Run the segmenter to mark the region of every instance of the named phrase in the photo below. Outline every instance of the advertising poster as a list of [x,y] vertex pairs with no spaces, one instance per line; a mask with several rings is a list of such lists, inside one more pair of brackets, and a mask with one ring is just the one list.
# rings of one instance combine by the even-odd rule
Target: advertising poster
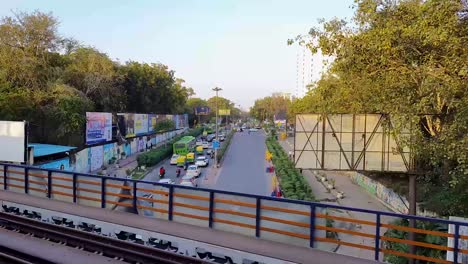
[[142,152],[145,148],[145,144],[146,140],[144,138],[140,138],[139,140],[138,138],[138,144],[137,149],[138,147],[138,152]]
[[188,114],[184,114],[184,127],[187,128],[189,127],[189,119]]
[[175,128],[175,129],[179,129],[179,115],[175,115],[173,116],[173,120]]
[[210,107],[204,106],[199,106],[201,107],[197,107],[194,109],[195,115],[208,115],[210,112]]
[[166,115],[156,115],[156,123],[158,123],[166,119]]
[[146,114],[134,114],[134,133],[137,135],[143,135],[148,133],[148,115]]
[[130,147],[131,145],[131,153],[135,154],[136,153],[138,152],[138,139],[133,139],[131,142]]
[[112,114],[110,113],[90,112],[86,112],[86,144],[89,145],[110,141],[112,140]]
[[151,133],[152,133],[156,124],[157,120],[157,115],[152,114],[148,114],[148,132]]
[[123,152],[124,151],[126,155],[127,156],[128,156],[132,154],[131,148],[131,144],[130,143],[126,143],[124,146]]
[[103,161],[104,155],[103,146],[98,146],[90,148],[89,155],[90,171],[95,171],[100,169],[103,165]]
[[88,173],[90,171],[89,156],[89,148],[85,148],[76,154],[76,160],[74,172],[84,173]]
[[109,162],[115,155],[115,144],[113,143],[109,144],[107,144],[103,146],[104,148],[104,160],[105,164],[109,164]]
[[135,131],[135,118],[133,113],[123,113],[119,114],[118,113],[119,119],[119,124],[122,128],[123,126],[124,131],[121,131],[123,135],[125,135],[126,138],[134,137],[136,136]]

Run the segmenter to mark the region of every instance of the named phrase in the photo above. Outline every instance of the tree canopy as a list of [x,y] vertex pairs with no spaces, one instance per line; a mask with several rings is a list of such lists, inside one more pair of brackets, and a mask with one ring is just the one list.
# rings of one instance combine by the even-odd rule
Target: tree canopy
[[[291,113],[308,112],[331,113],[345,112],[354,113],[370,113],[375,112],[391,114],[399,124],[404,124],[410,122],[418,124],[417,134],[411,143],[416,155],[419,170],[427,172],[424,184],[428,195],[424,195],[426,207],[443,215],[456,214],[468,215],[468,133],[468,19],[462,15],[465,10],[460,0],[437,1],[433,0],[426,1],[418,0],[394,1],[357,0],[355,15],[351,24],[343,20],[322,21],[322,27],[311,28],[309,35],[313,41],[305,42],[312,52],[316,52],[320,49],[324,54],[335,58],[329,70],[306,96],[294,102],[290,110]],[[301,36],[295,40],[304,42],[305,38]]]
[[255,118],[259,120],[271,120],[275,117],[285,118],[291,104],[291,99],[287,97],[279,95],[274,94],[271,96],[269,96],[256,100],[250,110],[250,115]]
[[113,60],[106,54],[94,48],[82,45],[79,41],[61,36],[58,31],[59,20],[51,14],[37,11],[30,13],[17,13],[1,19],[0,24],[0,119],[9,120],[29,120],[31,127],[31,140],[38,142],[81,145],[86,111],[125,112],[174,114],[185,112],[188,97],[194,94],[193,89],[185,86],[183,80],[175,77],[174,72],[166,65],[152,63],[148,64],[131,61],[122,64]]

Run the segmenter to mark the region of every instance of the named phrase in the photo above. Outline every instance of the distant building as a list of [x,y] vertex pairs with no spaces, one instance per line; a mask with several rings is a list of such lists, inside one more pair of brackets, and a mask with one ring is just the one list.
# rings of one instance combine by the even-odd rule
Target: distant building
[[318,81],[323,73],[328,70],[329,66],[333,59],[329,57],[324,57],[320,51],[320,50],[314,55],[306,46],[299,45],[297,53],[296,70],[296,88],[294,93],[294,97],[299,98],[303,97],[310,89],[313,89],[313,84]]

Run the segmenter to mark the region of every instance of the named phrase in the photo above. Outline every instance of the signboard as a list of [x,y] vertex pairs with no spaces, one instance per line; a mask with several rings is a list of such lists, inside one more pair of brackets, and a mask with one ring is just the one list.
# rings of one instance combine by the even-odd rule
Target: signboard
[[86,112],[86,144],[91,145],[99,143],[111,141],[112,139],[112,114],[110,113],[90,112]]
[[210,112],[210,107],[204,106],[199,106],[201,107],[196,107],[194,110],[195,115],[208,115]]
[[120,113],[118,114],[117,114],[119,118],[119,126],[121,130],[122,135],[126,137],[127,138],[136,136],[135,131],[135,125],[134,114],[132,113]]
[[412,155],[409,148],[401,145],[402,139],[410,139],[410,129],[401,132],[397,139],[391,131],[392,124],[389,116],[378,114],[334,114],[330,115],[316,114],[302,114],[296,116],[294,152],[295,168],[307,169],[373,171],[393,171],[404,172],[412,170]]
[[220,142],[217,140],[213,140],[212,145],[213,149],[219,149],[220,147]]
[[229,116],[230,114],[230,109],[219,109],[219,115],[222,116]]
[[148,132],[153,132],[155,126],[157,122],[157,115],[152,114],[148,114]]
[[22,163],[26,161],[25,153],[27,144],[26,125],[24,121],[17,122],[13,121],[0,121],[0,161],[17,162]]
[[148,115],[146,114],[134,114],[134,130],[136,135],[144,135],[148,133]]

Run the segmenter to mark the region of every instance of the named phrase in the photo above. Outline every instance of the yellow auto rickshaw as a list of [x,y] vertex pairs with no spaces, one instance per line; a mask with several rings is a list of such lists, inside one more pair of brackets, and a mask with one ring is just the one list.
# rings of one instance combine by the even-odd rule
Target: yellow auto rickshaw
[[201,155],[205,154],[204,153],[204,151],[203,146],[197,146],[196,149],[196,154]]
[[188,153],[186,157],[188,163],[193,163],[195,160],[195,153],[191,152],[192,153]]
[[181,167],[185,167],[186,160],[186,156],[180,155],[177,159],[177,166]]

